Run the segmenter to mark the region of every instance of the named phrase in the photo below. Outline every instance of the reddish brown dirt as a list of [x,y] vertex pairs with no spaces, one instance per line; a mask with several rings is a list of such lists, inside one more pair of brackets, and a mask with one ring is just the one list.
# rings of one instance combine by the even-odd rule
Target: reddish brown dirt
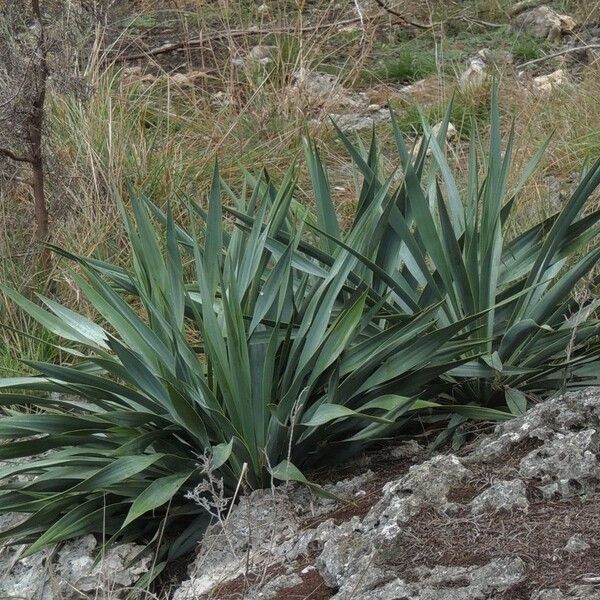
[[[275,600],[292,600],[296,599],[327,600],[335,594],[335,590],[328,587],[316,568],[314,568],[314,557],[309,557],[299,560],[293,564],[291,571],[296,573],[302,578],[302,583],[281,591],[275,596]],[[235,579],[217,587],[210,596],[211,600],[229,600],[244,599],[249,588],[261,581],[266,583],[289,570],[280,565],[273,565],[261,574],[242,575]]]
[[[310,474],[310,479],[321,484],[332,483],[363,474],[369,469],[374,472],[374,477],[364,485],[365,494],[359,498],[341,505],[330,513],[313,518],[307,518],[302,525],[306,529],[317,527],[323,520],[332,519],[338,524],[355,516],[363,517],[380,498],[383,486],[389,481],[402,476],[416,461],[412,458],[393,458],[389,447],[370,452],[347,465],[326,469]],[[291,570],[281,565],[271,565],[264,573],[241,576],[218,587],[211,596],[211,600],[229,600],[242,599],[248,589],[260,579],[265,583],[286,572],[296,572],[302,579],[302,584],[280,591],[275,600],[325,600],[331,598],[336,592],[325,584],[317,569],[308,567],[314,567],[314,556],[310,556],[295,562]]]
[[328,587],[316,568],[312,568],[306,573],[299,573],[302,579],[302,583],[290,588],[280,591],[274,600],[327,600],[334,596],[335,592],[332,588]]
[[[533,481],[528,484],[527,494],[530,505],[528,511],[501,511],[472,515],[466,505],[494,481],[515,478],[520,459],[540,445],[535,439],[522,444],[516,444],[508,455],[493,463],[469,465],[473,475],[465,484],[450,491],[448,500],[464,506],[453,517],[430,510],[424,511],[412,519],[399,541],[403,550],[390,557],[390,563],[395,564],[405,579],[410,580],[411,572],[417,567],[483,565],[496,558],[519,557],[526,563],[527,579],[499,596],[503,600],[527,600],[538,590],[552,588],[567,589],[587,574],[597,574],[600,563],[600,497],[596,495],[565,500],[550,500],[544,498]],[[585,552],[566,552],[565,546],[570,538],[579,533],[591,547]]]
[[412,465],[417,464],[427,457],[424,453],[416,457],[395,458],[391,453],[392,448],[388,447],[371,451],[348,465],[324,470],[311,475],[311,480],[321,484],[332,483],[364,474],[369,470],[373,471],[374,477],[363,485],[364,495],[341,505],[333,511],[319,517],[307,519],[303,525],[307,528],[315,527],[321,522],[331,518],[338,524],[355,516],[364,517],[381,497],[383,487],[387,483],[404,475]]

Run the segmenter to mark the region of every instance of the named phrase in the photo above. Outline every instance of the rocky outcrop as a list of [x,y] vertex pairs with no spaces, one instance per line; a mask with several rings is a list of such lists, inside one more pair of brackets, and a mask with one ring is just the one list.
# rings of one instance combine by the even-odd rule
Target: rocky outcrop
[[[124,544],[108,549],[104,555],[99,556],[97,540],[93,535],[68,542],[56,550],[43,551],[29,557],[19,559],[22,547],[4,548],[0,554],[0,598],[42,600],[80,600],[84,598],[95,598],[102,600],[124,598],[139,578],[149,570],[152,557],[147,554],[145,558],[135,561],[133,560],[144,547],[133,544]],[[0,530],[15,523],[0,522]]]
[[[247,598],[293,598],[309,572],[319,579],[319,589],[329,588],[328,596],[340,600],[466,600],[528,598],[535,600],[599,599],[594,574],[600,561],[600,530],[593,516],[600,507],[600,389],[571,394],[539,404],[522,417],[502,425],[458,455],[440,454],[411,466],[386,483],[368,508],[352,509],[358,498],[364,497],[377,473],[339,483],[336,490],[351,501],[341,520],[332,500],[311,500],[301,488],[292,487],[284,492],[255,493],[241,501],[224,525],[211,529],[194,564],[190,568],[190,577],[175,594],[175,600],[230,597],[243,580]],[[259,584],[249,573],[262,573]]]

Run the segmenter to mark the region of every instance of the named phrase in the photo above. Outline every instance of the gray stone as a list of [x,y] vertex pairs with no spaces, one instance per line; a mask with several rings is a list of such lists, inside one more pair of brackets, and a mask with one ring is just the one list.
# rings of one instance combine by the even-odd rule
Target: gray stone
[[474,514],[479,514],[487,511],[508,510],[513,510],[518,509],[527,511],[529,504],[526,495],[526,485],[520,480],[514,480],[497,482],[473,499],[470,504],[471,510]]
[[376,125],[386,122],[390,120],[390,113],[388,109],[379,108],[371,112],[368,108],[363,112],[340,114],[331,114],[330,117],[343,131],[358,131],[370,128]]
[[246,62],[252,63],[267,64],[271,63],[273,60],[273,56],[276,49],[275,46],[259,45],[252,47],[246,56]]
[[483,566],[465,567],[451,567],[439,566],[432,569],[420,569],[418,583],[408,583],[398,577],[392,578],[377,568],[372,570],[380,575],[380,583],[376,583],[370,566],[363,572],[357,586],[354,581],[352,586],[344,584],[335,596],[335,600],[412,600],[481,600],[493,597],[494,593],[500,593],[523,580],[525,572],[525,564],[520,558],[503,558],[493,560]]
[[499,49],[482,48],[477,54],[485,63],[486,65],[498,67],[503,67],[513,64],[514,58],[511,52]]
[[546,440],[552,439],[556,432],[563,432],[571,430],[578,431],[582,429],[600,428],[600,397],[594,387],[540,403],[532,408],[521,418],[512,420],[497,426],[493,434],[481,437],[463,461],[466,465],[479,462],[488,463],[493,462],[510,453],[516,445],[526,441],[539,441],[540,445]]
[[14,551],[4,550],[0,557],[0,596],[41,600],[80,600],[84,598],[98,598],[102,591],[113,600],[124,598],[129,592],[131,587],[149,568],[152,559],[149,555],[130,567],[127,563],[144,548],[133,544],[119,545],[109,549],[98,563],[94,566],[97,550],[96,538],[90,535],[66,543],[59,549],[55,557],[50,558],[50,551],[44,551],[23,559],[18,559],[18,548]]
[[524,32],[534,37],[542,39],[546,39],[553,42],[559,41],[565,35],[573,32],[577,24],[575,20],[570,16],[557,13],[555,10],[545,5],[541,5],[518,13],[513,15],[511,22],[512,27],[518,32]]
[[591,548],[590,544],[585,541],[584,537],[580,534],[575,534],[568,540],[565,546],[565,550],[570,553],[574,553],[575,554],[585,552]]
[[[458,132],[453,123],[449,122],[447,127],[445,144],[441,145],[443,149],[450,145],[458,139]],[[437,139],[443,126],[443,122],[438,122],[431,127],[431,136]],[[423,141],[423,137],[419,137],[416,141],[411,154],[416,158],[420,151]],[[431,156],[433,152],[430,144],[426,151],[426,156]]]
[[398,459],[407,458],[412,458],[418,456],[424,452],[424,448],[420,444],[414,440],[410,440],[398,446],[392,448],[390,452],[391,456]]
[[581,490],[587,489],[600,478],[600,466],[596,456],[599,446],[599,437],[595,429],[586,429],[582,431],[562,433],[557,432],[539,448],[534,450],[528,454],[520,461],[519,472],[522,477],[529,479],[536,479],[544,483],[557,483],[561,488],[566,490],[573,482],[577,483]]
[[538,95],[546,95],[551,93],[557,88],[568,84],[568,79],[566,71],[563,69],[558,69],[550,73],[532,78],[532,91]]
[[[364,490],[365,485],[372,481],[375,475],[370,469],[364,473],[358,476],[340,481],[333,485],[329,484],[324,485],[325,490],[341,498],[350,499],[354,497],[359,497]],[[319,504],[330,509],[334,507],[335,501],[331,500],[323,499]]]
[[442,509],[448,505],[447,498],[448,492],[464,480],[470,473],[455,455],[439,455],[419,465],[412,466],[407,475],[394,482],[390,482],[384,486],[382,499],[374,506],[365,518],[364,526],[376,528],[383,537],[393,537],[398,530],[400,524],[406,522],[419,511],[423,505]]
[[[311,549],[322,547],[334,526],[333,521],[324,519],[316,528],[301,528],[303,518],[323,516],[337,507],[337,502],[313,498],[306,488],[294,485],[275,490],[259,490],[241,498],[224,523],[211,526],[205,534],[197,557],[188,569],[190,576],[174,594],[173,600],[191,600],[208,593],[218,584],[231,580],[246,572],[248,564],[257,571],[266,565],[289,564],[302,555],[307,555]],[[331,487],[342,495],[344,491],[357,491],[373,474],[366,474]]]
[[466,70],[459,76],[459,86],[461,90],[476,90],[484,84],[487,78],[486,64],[482,58],[478,56],[472,59],[471,60]]
[[48,552],[44,551],[17,561],[18,555],[5,549],[0,556],[0,593],[0,597],[43,600],[59,600],[50,582],[48,564]]
[[321,574],[328,585],[339,588],[338,597],[342,599],[352,594],[374,589],[396,577],[392,569],[375,566],[381,562],[385,563],[385,554],[401,534],[403,526],[425,506],[443,510],[448,507],[447,496],[448,492],[470,474],[455,455],[434,457],[420,465],[413,466],[406,475],[395,482],[391,482],[384,487],[382,498],[369,512],[362,521],[357,516],[333,530],[317,560]]
[[153,558],[149,553],[132,566],[128,564],[143,550],[143,546],[132,544],[121,544],[108,549],[95,566],[94,562],[99,551],[95,536],[89,535],[68,543],[60,549],[56,562],[55,569],[68,588],[72,587],[82,592],[88,593],[92,596],[100,591],[116,593],[121,589],[127,590],[132,587],[141,576],[149,570]]
[[600,590],[591,586],[587,586],[576,586],[572,588],[567,592],[564,592],[559,589],[555,589],[543,590],[533,595],[531,600],[600,600]]
[[299,68],[293,75],[293,84],[289,92],[298,98],[304,106],[322,106],[343,108],[346,113],[358,110],[366,110],[369,104],[367,97],[346,89],[336,76],[303,68]]

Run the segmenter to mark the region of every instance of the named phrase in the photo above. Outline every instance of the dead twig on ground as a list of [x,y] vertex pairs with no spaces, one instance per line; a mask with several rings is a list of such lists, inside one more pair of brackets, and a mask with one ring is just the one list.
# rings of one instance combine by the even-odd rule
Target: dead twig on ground
[[600,44],[590,44],[588,45],[580,46],[566,49],[550,54],[544,56],[539,58],[528,61],[517,66],[524,67],[529,66],[540,63],[547,60],[565,55],[573,52],[582,51],[590,49],[600,49]]
[[399,12],[389,7],[384,0],[375,0],[376,3],[384,10],[388,13],[398,18],[405,23],[411,26],[421,29],[430,29],[436,24],[432,23],[426,24],[411,20]]
[[[224,39],[242,37],[254,35],[265,35],[281,33],[291,33],[299,31],[303,33],[336,27],[342,27],[354,24],[361,23],[361,18],[358,17],[333,23],[329,22],[303,27],[299,30],[293,27],[263,28],[236,30],[225,32],[215,32],[211,34],[201,34],[197,38],[168,43],[162,45],[136,54],[126,54],[118,56],[113,59],[114,62],[124,62],[141,59],[166,53],[171,52],[184,48],[202,47],[209,42],[219,41]],[[113,52],[120,52],[114,48]],[[363,16],[363,21],[367,20]]]

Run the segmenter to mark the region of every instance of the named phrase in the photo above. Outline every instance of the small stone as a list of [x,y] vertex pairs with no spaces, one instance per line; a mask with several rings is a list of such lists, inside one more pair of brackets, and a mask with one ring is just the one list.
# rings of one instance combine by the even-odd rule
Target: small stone
[[155,82],[157,78],[156,76],[149,73],[144,73],[140,66],[133,66],[131,67],[127,67],[122,70],[122,80],[126,85],[135,84],[150,84]]
[[[454,125],[450,122],[447,127],[446,140],[446,144],[449,144],[455,141],[458,137],[458,133]],[[412,153],[413,157],[416,157],[420,151],[423,141],[423,137],[420,137],[415,144]],[[437,137],[441,130],[443,122],[439,122],[431,128],[432,137]],[[426,153],[427,156],[431,156],[432,152],[431,147],[428,147]]]
[[228,93],[221,91],[212,94],[210,101],[210,104],[218,108],[225,108],[232,105],[232,98]]
[[566,73],[563,69],[559,69],[549,74],[540,76],[533,78],[532,82],[534,91],[541,95],[545,95],[550,93],[557,87],[566,84],[568,81]]
[[293,73],[293,84],[289,90],[290,95],[305,106],[320,106],[335,107],[346,113],[353,111],[364,111],[368,104],[361,95],[345,88],[336,76],[315,71],[302,67]]
[[197,79],[206,77],[206,73],[204,71],[195,70],[185,73],[176,73],[170,76],[170,82],[174,84],[182,86],[186,86],[193,85]]
[[581,553],[585,552],[591,548],[590,544],[587,543],[581,534],[575,534],[568,540],[565,546],[565,550],[570,553]]
[[409,441],[405,442],[398,446],[392,448],[390,452],[391,456],[398,459],[407,458],[411,458],[416,456],[423,452],[423,448],[419,443],[414,440]]
[[246,56],[246,61],[262,64],[264,65],[273,62],[273,55],[275,47],[273,46],[260,45],[256,45],[250,50]]
[[594,428],[578,431],[561,433],[557,432],[541,446],[527,454],[519,463],[519,474],[526,479],[537,479],[543,484],[554,485],[562,496],[569,490],[582,491],[593,484],[600,476],[600,464],[596,456],[599,436]]
[[390,116],[389,111],[385,109],[380,109],[373,112],[366,111],[357,113],[337,114],[331,114],[330,117],[336,123],[338,127],[344,131],[357,131],[364,130],[385,122],[389,120]]
[[502,50],[485,48],[477,52],[477,56],[483,60],[486,65],[490,65],[498,67],[509,65],[513,63],[514,58],[511,52]]
[[464,91],[469,90],[475,90],[481,87],[485,82],[487,78],[486,64],[482,58],[479,56],[472,59],[471,60],[467,68],[461,75],[459,79],[459,88]]
[[434,76],[414,82],[401,88],[398,92],[398,96],[404,98],[409,97],[422,104],[430,104],[437,101],[441,92],[441,86],[439,78]]
[[529,505],[526,495],[526,487],[522,480],[514,480],[510,481],[501,481],[494,484],[472,500],[470,504],[472,513],[476,514],[480,514],[489,510],[493,511],[502,510],[515,510],[513,509],[527,510]]

